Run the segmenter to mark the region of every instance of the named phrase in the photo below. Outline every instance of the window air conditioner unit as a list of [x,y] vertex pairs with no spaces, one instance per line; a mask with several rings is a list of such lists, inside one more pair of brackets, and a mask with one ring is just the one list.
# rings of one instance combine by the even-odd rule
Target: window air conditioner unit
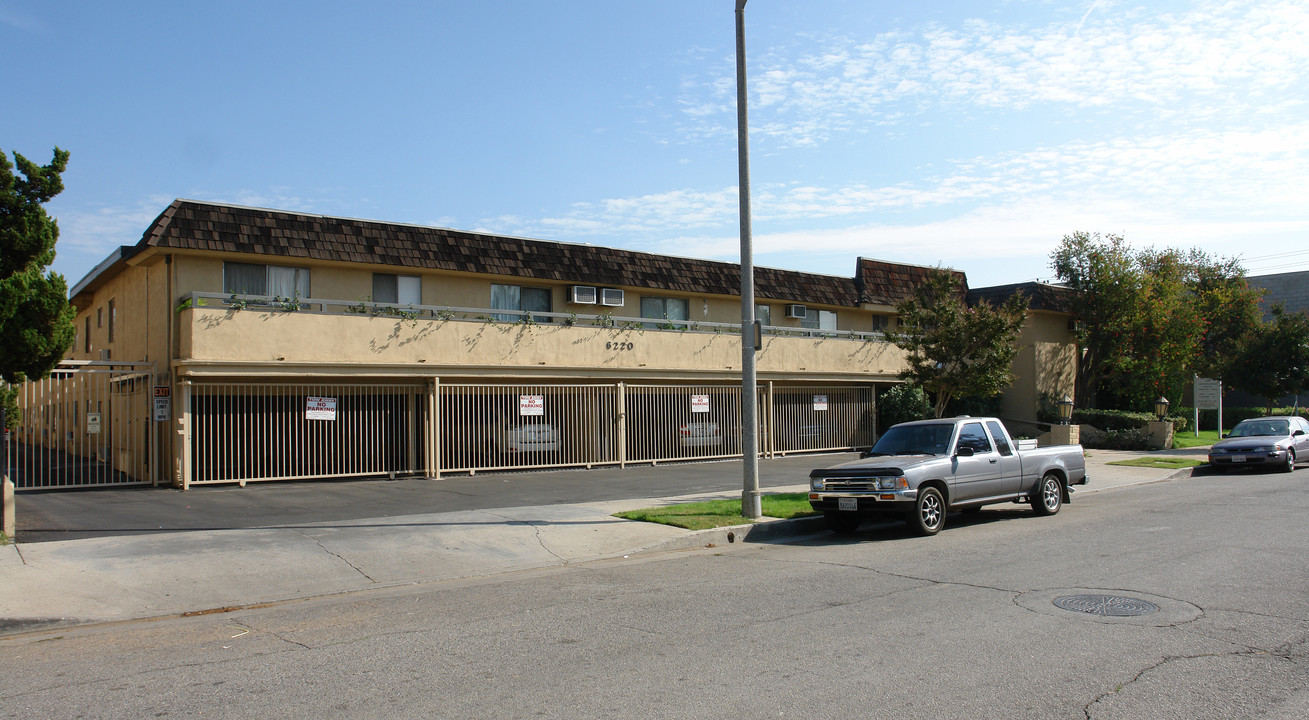
[[594,305],[597,301],[597,292],[595,287],[591,286],[572,286],[570,289],[570,302],[576,304],[589,304]]
[[803,319],[807,317],[807,306],[800,304],[788,304],[786,313],[788,318],[797,319]]
[[601,292],[601,304],[605,306],[614,307],[620,307],[624,305],[624,291],[620,289],[603,288]]

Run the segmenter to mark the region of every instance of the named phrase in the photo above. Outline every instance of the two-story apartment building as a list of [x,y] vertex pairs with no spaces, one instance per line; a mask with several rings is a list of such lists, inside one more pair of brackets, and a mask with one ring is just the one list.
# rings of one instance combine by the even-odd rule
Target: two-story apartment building
[[[177,200],[154,221],[136,245],[121,247],[72,289],[79,335],[61,377],[68,388],[30,400],[21,441],[110,466],[120,481],[192,483],[478,471],[504,467],[605,465],[740,455],[740,267],[735,264],[419,226]],[[756,316],[764,328],[757,361],[761,451],[774,453],[862,447],[874,439],[876,392],[898,382],[905,355],[882,334],[895,326],[895,307],[931,269],[860,258],[851,278],[757,267],[755,274]],[[1015,286],[994,292],[1026,292],[1035,299],[1005,409],[1017,417],[1032,418],[1037,395],[1071,393],[1075,350],[1056,292],[1044,286]],[[96,398],[76,373],[97,369],[113,375],[106,398]]]

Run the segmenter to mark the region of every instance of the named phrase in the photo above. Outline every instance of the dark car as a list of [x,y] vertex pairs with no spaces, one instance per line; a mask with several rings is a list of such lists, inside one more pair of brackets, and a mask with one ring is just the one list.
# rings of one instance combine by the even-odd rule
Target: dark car
[[1229,434],[1210,448],[1207,461],[1215,469],[1221,471],[1234,467],[1249,466],[1271,466],[1285,472],[1291,472],[1299,458],[1309,459],[1309,421],[1297,416],[1251,418],[1238,423]]

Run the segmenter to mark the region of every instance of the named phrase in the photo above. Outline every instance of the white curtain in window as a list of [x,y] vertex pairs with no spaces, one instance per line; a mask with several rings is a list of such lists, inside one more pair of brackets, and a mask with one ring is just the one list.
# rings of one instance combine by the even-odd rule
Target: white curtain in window
[[[491,308],[502,310],[519,310],[520,290],[519,286],[491,284]],[[520,318],[515,314],[497,314],[493,316],[499,321],[512,322]]]
[[267,294],[276,297],[292,298],[296,297],[303,298],[309,297],[309,269],[301,268],[274,266],[268,266]]
[[397,297],[396,302],[402,305],[418,305],[422,304],[421,290],[421,278],[418,276],[397,276]]

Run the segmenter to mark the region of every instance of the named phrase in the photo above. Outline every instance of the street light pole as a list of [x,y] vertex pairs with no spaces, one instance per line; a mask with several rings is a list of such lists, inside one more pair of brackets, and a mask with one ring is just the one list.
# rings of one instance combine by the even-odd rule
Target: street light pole
[[758,339],[754,303],[754,274],[753,270],[747,109],[746,98],[746,67],[744,37],[744,10],[747,0],[736,0],[735,11],[739,187],[741,267],[742,420],[743,485],[742,502],[742,516],[757,520],[762,514],[758,477],[758,435],[756,357]]

